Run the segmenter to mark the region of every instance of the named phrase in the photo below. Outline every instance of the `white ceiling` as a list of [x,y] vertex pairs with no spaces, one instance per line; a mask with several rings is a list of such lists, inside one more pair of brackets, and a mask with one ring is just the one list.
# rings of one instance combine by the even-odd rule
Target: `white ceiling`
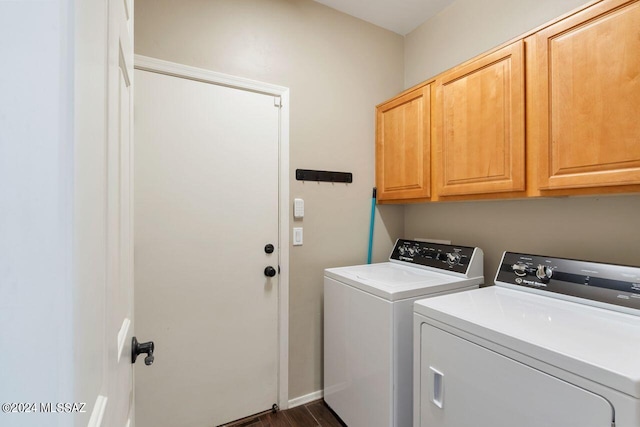
[[416,28],[428,19],[442,10],[455,0],[314,0],[319,3],[387,29],[404,36]]

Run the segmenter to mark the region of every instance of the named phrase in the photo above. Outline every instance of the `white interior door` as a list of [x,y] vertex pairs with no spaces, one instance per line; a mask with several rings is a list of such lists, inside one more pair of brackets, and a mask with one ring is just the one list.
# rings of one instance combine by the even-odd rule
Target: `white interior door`
[[[123,427],[132,425],[132,369],[129,354],[133,320],[131,124],[133,52],[132,48],[133,10],[132,0],[58,0],[41,2],[0,2],[0,53],[5,63],[0,80],[0,245],[0,333],[0,402],[23,402],[14,412],[0,413],[0,426],[48,427],[53,426]],[[31,414],[22,413],[28,401]]]
[[132,108],[133,104],[133,28],[132,21],[133,5],[131,0],[119,1],[109,1],[109,12],[108,95],[108,135],[106,155],[107,180],[106,227],[107,232],[106,247],[107,266],[106,283],[106,306],[107,396],[105,426],[128,427],[133,424],[133,368],[131,362],[131,340],[133,336],[133,184]]
[[[273,96],[140,70],[136,70],[135,134],[136,138],[135,181],[136,314],[138,334],[154,338],[158,352],[154,369],[136,371],[136,400],[137,422],[139,427],[214,426],[268,409],[278,400],[278,277],[265,277],[265,267],[278,268],[278,185],[279,110]],[[276,249],[267,254],[265,248],[270,243]]]

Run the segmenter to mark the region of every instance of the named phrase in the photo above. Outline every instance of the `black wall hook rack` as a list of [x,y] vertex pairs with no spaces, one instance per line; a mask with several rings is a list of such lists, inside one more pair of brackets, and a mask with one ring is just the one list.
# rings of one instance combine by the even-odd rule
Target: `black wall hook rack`
[[331,182],[336,183],[353,183],[353,174],[348,172],[322,171],[318,170],[296,169],[296,180],[301,181]]

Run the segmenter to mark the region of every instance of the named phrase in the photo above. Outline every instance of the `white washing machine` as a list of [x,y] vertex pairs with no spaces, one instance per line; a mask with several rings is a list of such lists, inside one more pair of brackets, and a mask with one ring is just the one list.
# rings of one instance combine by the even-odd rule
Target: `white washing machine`
[[478,248],[435,244],[401,239],[396,242],[388,262],[374,264],[325,269],[324,282],[324,399],[333,411],[350,427],[408,427],[412,425],[412,369],[413,349],[412,326],[413,304],[417,299],[477,288],[483,281],[483,252]]
[[496,276],[495,286],[419,301],[415,304],[414,327],[414,427],[467,427],[471,426],[512,427],[640,427],[640,268],[505,252]]

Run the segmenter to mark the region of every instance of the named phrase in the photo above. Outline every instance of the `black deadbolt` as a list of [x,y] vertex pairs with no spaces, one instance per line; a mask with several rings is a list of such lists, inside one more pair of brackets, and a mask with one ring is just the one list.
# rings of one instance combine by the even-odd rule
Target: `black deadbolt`
[[270,254],[274,252],[274,246],[271,244],[267,244],[264,249],[265,251],[265,253]]
[[267,266],[264,270],[264,272],[265,276],[270,277],[274,277],[276,274],[277,273],[275,269],[271,266]]

